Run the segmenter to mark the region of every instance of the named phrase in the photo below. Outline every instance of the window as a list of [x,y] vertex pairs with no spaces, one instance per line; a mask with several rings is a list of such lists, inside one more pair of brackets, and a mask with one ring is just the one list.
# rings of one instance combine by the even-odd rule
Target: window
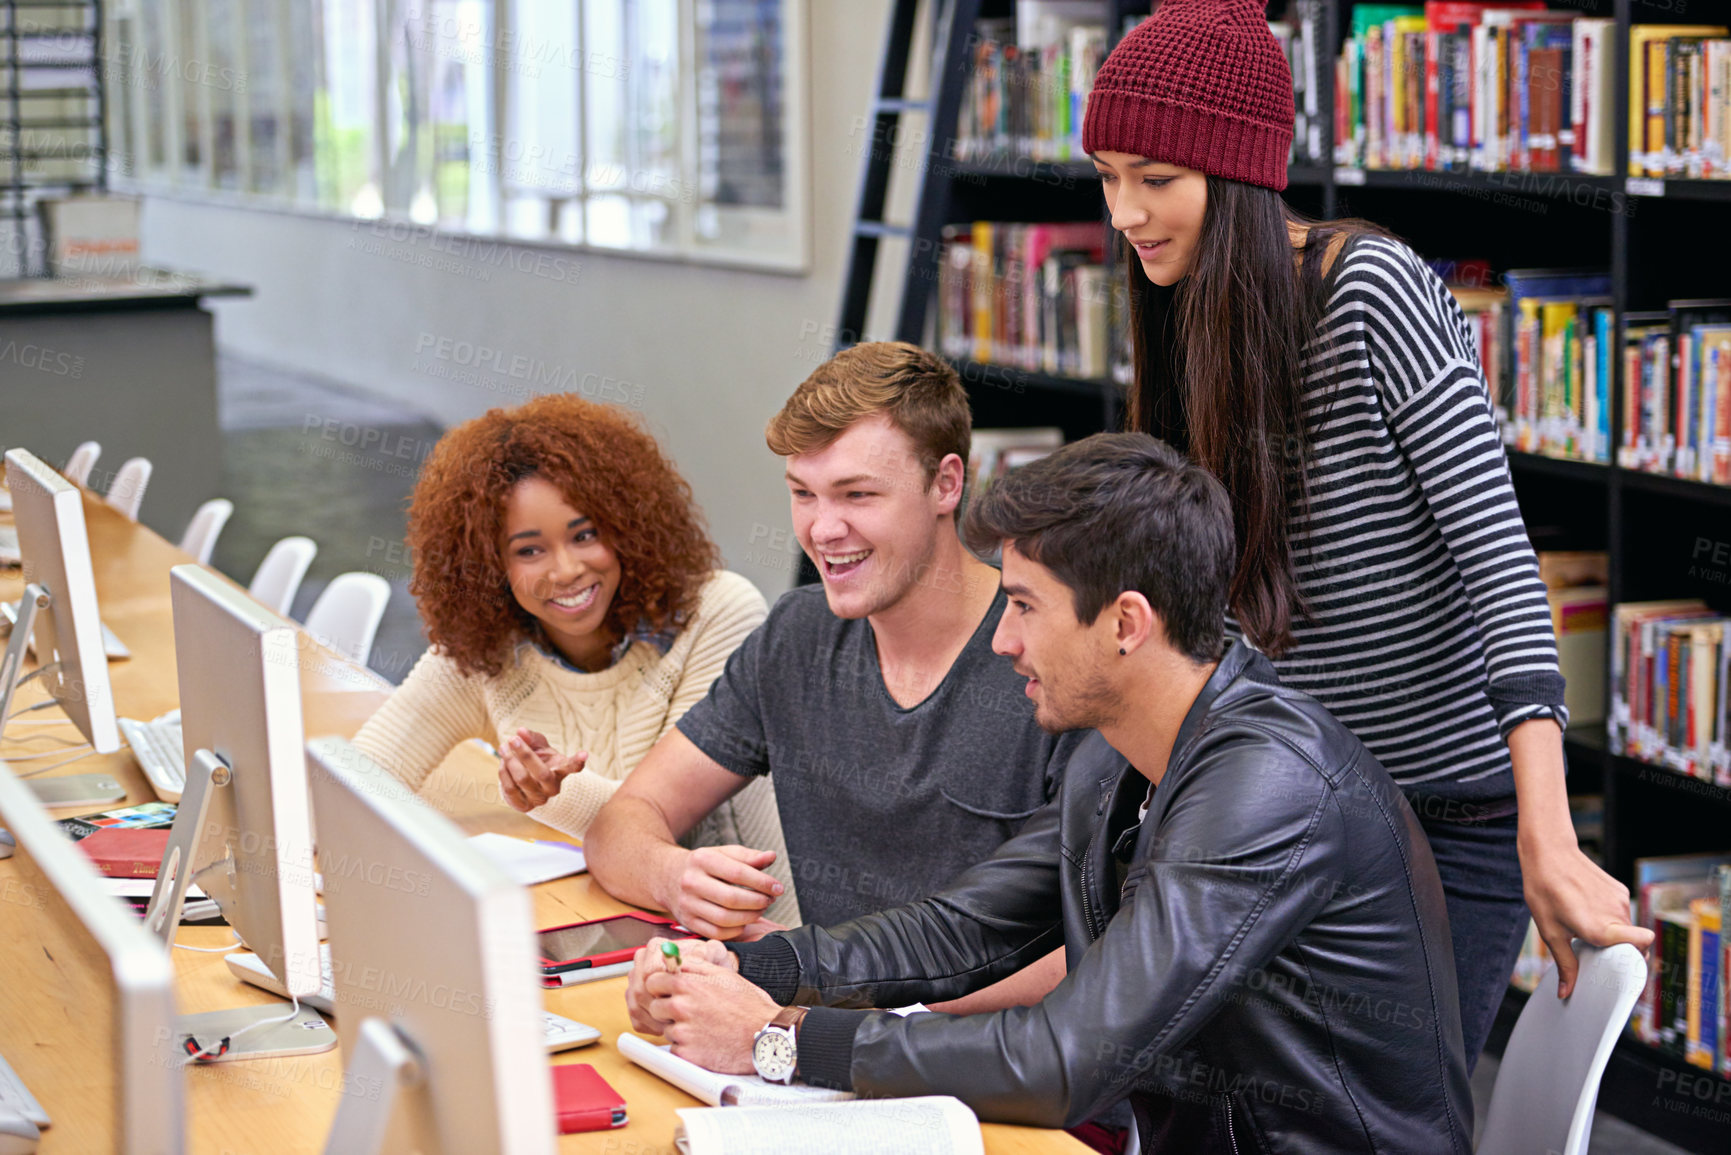
[[205,195],[353,217],[399,220],[456,233],[802,271],[807,265],[806,0],[133,0],[109,8],[111,141],[116,184],[138,192]]

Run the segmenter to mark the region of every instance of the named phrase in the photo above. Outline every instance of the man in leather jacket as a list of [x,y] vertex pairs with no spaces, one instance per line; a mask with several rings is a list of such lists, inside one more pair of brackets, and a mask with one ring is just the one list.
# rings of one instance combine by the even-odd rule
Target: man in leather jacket
[[[627,996],[636,1029],[666,1035],[678,1054],[720,1071],[751,1072],[755,1041],[777,1034],[786,1044],[756,1051],[760,1074],[795,1077],[872,1096],[956,1095],[987,1121],[1069,1127],[1128,1097],[1145,1151],[1470,1153],[1471,1109],[1444,896],[1425,837],[1397,787],[1367,750],[1313,699],[1280,685],[1269,662],[1239,640],[1223,650],[1226,591],[1236,560],[1231,508],[1219,483],[1164,444],[1143,434],[1097,434],[1013,473],[976,501],[967,529],[976,550],[1001,546],[1007,604],[993,644],[1028,680],[1040,724],[1049,730],[1097,729],[1071,758],[1059,796],[991,857],[927,900],[826,928],[809,925],[752,943],[688,947],[685,964],[672,974],[654,945],[640,953]],[[858,1009],[955,998],[1011,973],[1062,943],[1068,976],[1037,1005],[963,1017]]]

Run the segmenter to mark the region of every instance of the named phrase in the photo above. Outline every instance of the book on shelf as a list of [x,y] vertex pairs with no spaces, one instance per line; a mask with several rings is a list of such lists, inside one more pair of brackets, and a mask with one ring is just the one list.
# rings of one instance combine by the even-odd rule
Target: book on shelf
[[1513,450],[1598,463],[1610,461],[1613,318],[1609,273],[1599,271],[1519,269],[1506,272],[1506,352],[1500,381],[1487,376],[1505,443]]
[[975,1114],[959,1100],[945,1095],[900,1099],[863,1100],[795,1106],[679,1109],[675,1143],[682,1155],[729,1155],[775,1151],[849,1152],[892,1151],[908,1155],[984,1155],[983,1137]]
[[1731,866],[1716,866],[1713,873],[1719,904],[1717,964],[1717,985],[1712,997],[1715,1008],[1711,1067],[1722,1075],[1731,1076],[1731,933],[1731,883]]
[[1335,164],[1368,169],[1611,173],[1615,67],[1608,53],[1615,42],[1615,21],[1546,8],[1542,0],[1497,3],[1431,0],[1423,5],[1358,4],[1352,8],[1350,30],[1335,61]]
[[[1632,1011],[1629,1032],[1639,1040],[1691,1062],[1724,1072],[1724,1066],[1701,1059],[1718,1059],[1724,1052],[1717,1042],[1725,997],[1718,980],[1724,957],[1718,929],[1720,909],[1725,869],[1731,862],[1729,854],[1688,854],[1636,859],[1632,889],[1632,922],[1655,933],[1649,956],[1648,980]],[[1714,958],[1710,967],[1701,954],[1711,940]],[[1705,1026],[1704,1017],[1712,1019],[1712,1027]]]
[[1579,551],[1545,550],[1537,553],[1540,580],[1547,590],[1553,591],[1585,586],[1603,586],[1608,583],[1609,555],[1604,551]]
[[1617,460],[1625,468],[1667,474],[1701,482],[1731,485],[1731,299],[1691,299],[1669,301],[1665,311],[1625,313],[1620,341],[1624,368],[1623,433]]
[[1280,45],[1288,63],[1294,90],[1295,123],[1288,164],[1320,166],[1327,163],[1321,96],[1325,73],[1323,58],[1323,10],[1321,0],[1292,0],[1282,19],[1269,21],[1270,31]]
[[1717,1025],[1720,996],[1720,943],[1721,911],[1717,883],[1715,878],[1708,895],[1691,901],[1689,905],[1684,1056],[1686,1062],[1713,1071],[1717,1054]]
[[1629,28],[1628,175],[1638,177],[1723,178],[1731,174],[1726,163],[1731,156],[1731,71],[1731,32],[1725,25],[1637,24]]
[[1580,586],[1546,590],[1556,638],[1559,668],[1565,680],[1565,701],[1571,725],[1584,725],[1603,721],[1605,717],[1605,651],[1608,591],[1606,586]]
[[1030,427],[1026,428],[977,428],[972,431],[969,460],[969,492],[977,496],[1012,471],[1050,453],[1064,444],[1063,431],[1055,427]]
[[977,221],[969,225],[946,225],[940,241],[937,337],[939,351],[948,356],[1077,378],[1104,379],[1111,373],[1115,331],[1127,310],[1127,288],[1109,274],[1104,255],[1104,227],[1096,222],[1050,224]]
[[1087,96],[1106,53],[1105,27],[1098,22],[1101,9],[1097,3],[1028,3],[1023,0],[1014,19],[981,20],[975,26],[969,83],[964,88],[957,135],[958,156],[966,162],[1001,156],[1056,161],[1082,158],[1081,127]]
[[[957,136],[958,157],[974,164],[999,157],[1045,161],[1082,161],[1081,129],[1087,100],[1100,65],[1107,54],[1107,27],[1100,21],[1105,8],[1096,0],[1018,0],[1014,16],[977,20],[971,40],[970,78],[963,91]],[[1289,163],[1320,166],[1327,161],[1321,86],[1328,81],[1323,55],[1324,15],[1322,0],[1291,0],[1283,16],[1268,23],[1288,62],[1293,84],[1295,123]],[[1127,14],[1124,33],[1144,17]]]
[[1613,610],[1609,686],[1612,697],[1608,738],[1612,751],[1701,780],[1731,787],[1731,767],[1727,758],[1727,682],[1731,677],[1731,631],[1725,628],[1731,620],[1716,614],[1697,599],[1618,604]]

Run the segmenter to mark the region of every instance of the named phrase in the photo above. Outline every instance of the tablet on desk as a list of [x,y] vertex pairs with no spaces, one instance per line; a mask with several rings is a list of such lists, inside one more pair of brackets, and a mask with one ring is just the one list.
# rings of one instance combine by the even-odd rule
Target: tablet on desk
[[627,969],[636,951],[655,937],[689,939],[696,936],[666,916],[633,912],[544,930],[538,934],[541,969],[546,985],[565,985],[620,973]]

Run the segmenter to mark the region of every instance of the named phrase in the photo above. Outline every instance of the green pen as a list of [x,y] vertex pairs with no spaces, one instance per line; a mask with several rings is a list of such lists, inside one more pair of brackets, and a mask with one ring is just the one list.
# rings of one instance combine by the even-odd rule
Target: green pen
[[677,943],[670,941],[664,941],[660,948],[666,968],[673,973],[679,973],[681,962],[680,952]]

